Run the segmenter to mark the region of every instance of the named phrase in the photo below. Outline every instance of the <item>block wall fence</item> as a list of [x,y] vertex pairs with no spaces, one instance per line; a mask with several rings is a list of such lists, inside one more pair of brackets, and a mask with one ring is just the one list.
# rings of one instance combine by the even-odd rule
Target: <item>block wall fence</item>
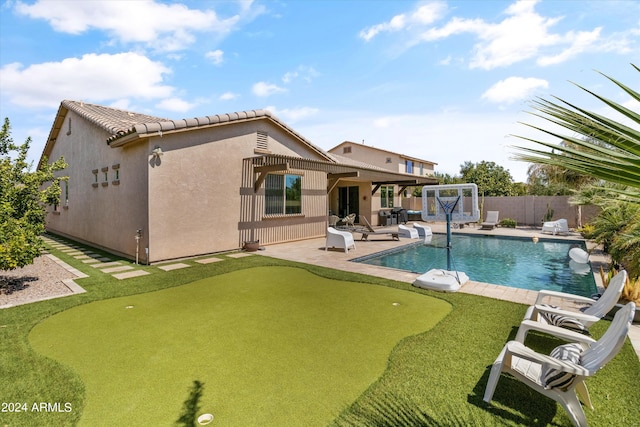
[[[599,208],[592,205],[578,207],[569,203],[570,196],[517,196],[509,197],[479,197],[482,219],[486,216],[486,211],[499,211],[499,220],[507,218],[514,219],[520,226],[540,226],[548,210],[553,210],[552,220],[567,219],[570,228],[577,228],[587,223],[599,213]],[[402,198],[402,207],[409,210],[422,210],[422,197],[417,197]]]

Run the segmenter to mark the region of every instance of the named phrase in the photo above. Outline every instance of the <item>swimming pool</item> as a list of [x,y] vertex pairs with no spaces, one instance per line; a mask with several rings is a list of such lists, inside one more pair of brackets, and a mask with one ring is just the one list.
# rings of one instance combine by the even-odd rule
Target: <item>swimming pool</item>
[[[569,258],[568,253],[572,247],[586,248],[583,241],[563,241],[541,238],[536,244],[531,239],[497,236],[483,236],[455,234],[452,238],[452,269],[464,272],[469,276],[470,280],[536,291],[546,289],[586,296],[590,296],[596,293],[596,286],[590,264],[577,264]],[[431,269],[447,269],[446,234],[434,234],[430,244],[417,243],[355,259],[352,261],[418,273],[423,273]]]

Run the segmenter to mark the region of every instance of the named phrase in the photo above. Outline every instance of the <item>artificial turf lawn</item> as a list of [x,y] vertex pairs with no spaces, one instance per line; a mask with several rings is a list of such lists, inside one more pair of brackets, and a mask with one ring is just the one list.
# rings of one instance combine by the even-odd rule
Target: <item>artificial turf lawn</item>
[[404,338],[430,329],[451,311],[450,303],[421,294],[392,288],[324,278],[299,268],[283,267],[257,267],[216,276],[171,289],[95,302],[72,308],[49,318],[35,327],[28,338],[35,350],[72,368],[84,382],[86,398],[80,425],[170,425],[179,418],[194,381],[204,383],[199,404],[202,412],[214,413],[216,425],[240,426],[267,425],[327,425],[384,373],[392,349]]
[[[463,293],[441,293],[413,287],[407,283],[261,256],[251,256],[236,259],[222,255],[224,261],[203,265],[193,261],[185,261],[192,267],[165,272],[153,266],[145,267],[152,274],[120,281],[54,248],[49,248],[56,256],[91,277],[77,280],[87,293],[0,310],[0,396],[4,401],[27,402],[71,402],[72,412],[0,412],[0,426],[22,427],[43,426],[52,427],[77,425],[83,414],[87,396],[85,384],[75,370],[35,352],[27,336],[35,326],[55,314],[87,303],[177,287],[205,278],[254,267],[297,267],[326,278],[362,283],[372,287],[382,286],[435,297],[451,303],[453,310],[431,330],[403,339],[391,352],[385,372],[332,422],[330,426],[496,426],[571,426],[569,418],[560,406],[507,376],[501,378],[492,402],[487,405],[482,399],[491,364],[508,339],[513,338],[527,306]],[[640,361],[628,340],[617,356],[587,382],[595,410],[585,409],[589,425],[601,427],[635,426],[640,416]],[[530,333],[526,345],[546,353],[563,341]],[[603,334],[610,322],[603,320],[591,327],[595,339]],[[192,384],[188,391],[181,386],[180,393],[194,397],[201,391]],[[188,416],[176,424],[172,418],[161,425],[193,425]],[[210,392],[209,384],[205,384],[202,400],[206,400]],[[99,425],[114,425],[108,417]],[[323,406],[326,395],[313,404]],[[143,419],[131,425],[147,426]],[[268,422],[265,426],[282,426]]]

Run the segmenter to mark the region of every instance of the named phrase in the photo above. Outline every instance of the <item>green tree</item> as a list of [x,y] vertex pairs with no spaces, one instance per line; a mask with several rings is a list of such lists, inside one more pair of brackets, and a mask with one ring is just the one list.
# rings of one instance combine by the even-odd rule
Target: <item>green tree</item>
[[[571,195],[586,185],[594,182],[595,180],[592,176],[577,172],[558,165],[535,163],[530,165],[527,172],[528,176],[527,183],[529,194],[534,195],[552,196]],[[560,146],[568,146],[570,143],[566,141],[561,141]],[[580,147],[573,147],[580,150]]]
[[[463,183],[460,177],[451,175],[447,173],[435,172],[432,176],[437,179],[439,184],[456,184]],[[422,191],[423,186],[414,187],[412,194],[416,197],[421,197]]]
[[478,193],[480,197],[489,196],[508,196],[513,195],[513,179],[509,171],[493,162],[482,161],[475,164],[467,160],[461,167],[460,173],[462,182],[467,183],[475,183],[478,187]]
[[[52,164],[48,164],[46,157],[37,171],[31,171],[31,164],[27,162],[27,154],[31,141],[30,137],[21,145],[14,144],[10,134],[10,119],[5,118],[0,134],[0,270],[12,270],[32,263],[35,258],[40,255],[43,245],[41,236],[45,229],[46,204],[59,204],[61,191],[60,182],[67,179],[66,177],[54,177],[55,172],[64,169],[67,165],[62,158]],[[49,181],[51,184],[43,188]]]

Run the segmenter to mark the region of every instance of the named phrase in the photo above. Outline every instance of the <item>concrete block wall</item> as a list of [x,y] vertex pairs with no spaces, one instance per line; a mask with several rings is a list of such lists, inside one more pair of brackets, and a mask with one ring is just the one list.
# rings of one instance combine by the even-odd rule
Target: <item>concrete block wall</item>
[[[514,197],[487,197],[479,199],[483,219],[488,211],[499,210],[499,219],[511,218],[517,221],[517,225],[540,226],[548,210],[553,210],[552,220],[567,219],[570,228],[577,228],[587,223],[598,214],[599,208],[591,205],[579,207],[569,203],[569,196],[518,196]],[[420,210],[422,205],[421,197],[411,197],[402,199],[402,206],[407,209]]]

